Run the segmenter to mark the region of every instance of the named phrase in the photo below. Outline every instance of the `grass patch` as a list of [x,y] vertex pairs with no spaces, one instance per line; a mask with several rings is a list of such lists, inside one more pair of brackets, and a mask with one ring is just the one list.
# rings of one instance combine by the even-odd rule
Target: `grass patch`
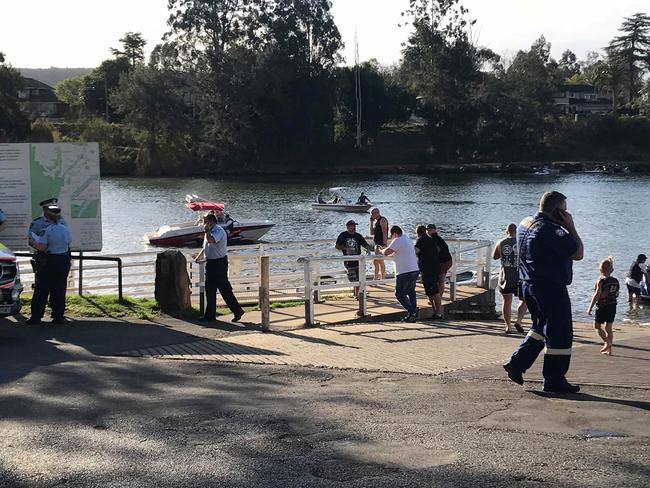
[[[145,320],[151,320],[160,314],[160,309],[154,298],[146,298],[124,297],[121,302],[117,295],[78,295],[72,294],[66,296],[66,316],[72,317],[89,318],[107,317],[114,318],[132,317]],[[299,306],[305,303],[301,300],[290,300],[271,303],[271,310]],[[26,316],[30,316],[30,310],[32,295],[28,294],[21,294],[22,306],[21,313]],[[181,318],[196,319],[201,315],[198,307],[193,307],[181,314]],[[230,310],[225,307],[218,307],[217,312],[218,317],[231,314]],[[244,307],[246,312],[259,311],[259,306]],[[52,314],[49,305],[46,310],[46,316]]]
[[[66,295],[66,316],[75,317],[109,317],[113,318],[130,317],[147,320],[151,320],[157,316],[160,312],[158,305],[154,299],[150,298],[143,298],[125,297],[121,302],[117,295]],[[20,296],[23,303],[21,312],[26,316],[30,316],[30,308],[32,295],[24,294]],[[51,313],[48,305],[46,315]]]

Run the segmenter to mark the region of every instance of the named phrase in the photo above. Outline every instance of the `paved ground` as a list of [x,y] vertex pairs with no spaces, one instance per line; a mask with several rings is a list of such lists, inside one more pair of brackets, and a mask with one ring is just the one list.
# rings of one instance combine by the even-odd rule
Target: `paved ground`
[[[78,321],[65,326],[28,327],[0,320],[0,486],[5,487],[172,487],[253,486],[270,487],[557,486],[573,487],[650,486],[650,381],[646,372],[650,353],[650,329],[619,327],[614,357],[600,356],[594,334],[586,327],[578,329],[570,377],[589,383],[580,394],[564,398],[543,395],[535,380],[522,388],[503,380],[498,363],[519,341],[502,335],[494,323],[366,324],[266,334],[226,323],[208,327],[164,318],[159,323],[116,321]],[[288,365],[228,363],[227,359],[282,358]],[[155,357],[123,357],[120,353],[164,350],[168,353]],[[195,344],[216,345],[214,355],[195,349]],[[527,377],[534,380],[540,375],[534,369]]]

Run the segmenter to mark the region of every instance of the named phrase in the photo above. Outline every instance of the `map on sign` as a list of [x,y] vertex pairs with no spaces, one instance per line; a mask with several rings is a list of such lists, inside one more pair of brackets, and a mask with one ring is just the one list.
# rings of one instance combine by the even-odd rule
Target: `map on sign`
[[0,240],[14,250],[27,249],[27,235],[31,220],[42,215],[41,201],[51,198],[57,198],[64,218],[73,236],[72,249],[83,251],[100,251],[102,246],[99,152],[97,143],[75,144],[35,143],[37,144],[0,144],[0,206],[8,220],[7,228],[0,232]]

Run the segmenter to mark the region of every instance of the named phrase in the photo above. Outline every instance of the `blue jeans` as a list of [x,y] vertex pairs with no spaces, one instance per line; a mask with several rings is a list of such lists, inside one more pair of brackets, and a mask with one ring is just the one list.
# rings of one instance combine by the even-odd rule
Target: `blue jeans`
[[419,273],[419,271],[412,271],[414,272],[403,273],[396,276],[396,287],[395,296],[402,306],[406,309],[408,313],[414,315],[417,311],[416,284]]

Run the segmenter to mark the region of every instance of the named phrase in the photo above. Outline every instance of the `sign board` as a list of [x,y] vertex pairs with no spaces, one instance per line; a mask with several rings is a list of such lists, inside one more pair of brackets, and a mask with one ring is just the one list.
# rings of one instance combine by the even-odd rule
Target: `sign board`
[[0,144],[0,207],[6,216],[8,225],[0,233],[0,241],[13,250],[28,250],[28,231],[31,221],[43,213],[39,202],[54,197],[58,198],[63,216],[72,234],[71,250],[82,251],[100,251],[102,247],[99,152],[98,143],[23,143],[19,144]]

